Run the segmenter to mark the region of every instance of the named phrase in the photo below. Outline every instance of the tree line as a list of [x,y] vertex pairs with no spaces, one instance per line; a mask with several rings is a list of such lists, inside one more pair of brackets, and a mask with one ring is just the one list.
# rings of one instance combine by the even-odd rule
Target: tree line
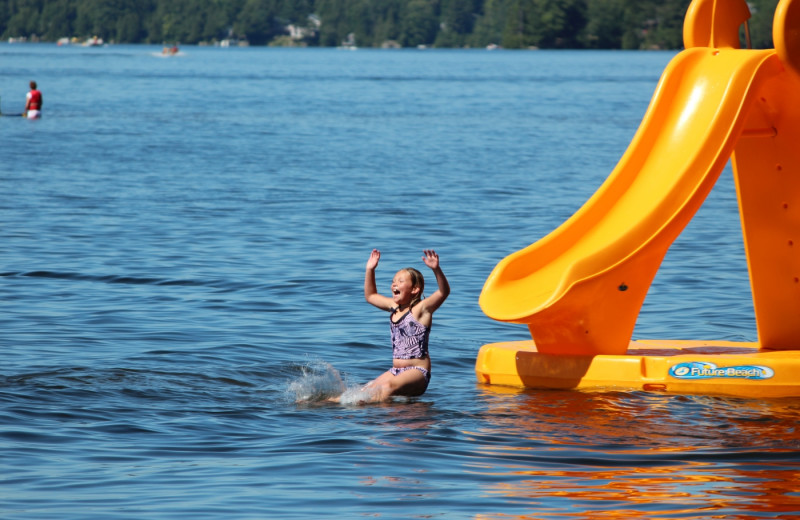
[[[3,38],[25,38],[29,40],[56,41],[64,37],[101,38],[106,42],[127,43],[155,43],[174,42],[194,44],[236,39],[257,45],[341,46],[344,42],[361,47],[437,47],[452,48],[497,46],[513,49],[535,48],[606,49],[682,49],[682,24],[690,0],[0,0],[0,32]],[[753,0],[749,2],[753,16],[750,22],[753,48],[772,47],[771,33],[772,17],[778,0]]]

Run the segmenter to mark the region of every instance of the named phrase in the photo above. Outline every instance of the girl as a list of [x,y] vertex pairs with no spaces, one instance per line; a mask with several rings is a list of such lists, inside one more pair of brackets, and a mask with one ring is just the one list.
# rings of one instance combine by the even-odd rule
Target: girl
[[373,401],[385,401],[394,395],[409,396],[420,396],[426,391],[431,375],[431,363],[428,351],[428,343],[434,311],[440,307],[450,293],[449,284],[439,264],[439,256],[432,250],[424,250],[423,262],[433,271],[439,288],[426,299],[423,294],[424,282],[422,274],[414,268],[403,268],[395,274],[391,286],[391,297],[381,295],[377,291],[375,280],[375,271],[380,259],[380,252],[374,248],[367,262],[364,289],[365,298],[367,302],[379,308],[390,312],[390,324],[393,353],[393,367],[365,386],[364,389],[370,392]]

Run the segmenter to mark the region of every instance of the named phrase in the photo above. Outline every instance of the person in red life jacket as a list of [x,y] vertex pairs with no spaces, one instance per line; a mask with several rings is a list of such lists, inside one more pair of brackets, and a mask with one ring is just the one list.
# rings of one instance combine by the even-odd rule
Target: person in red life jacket
[[30,119],[36,119],[41,117],[41,110],[43,101],[41,92],[37,88],[37,83],[34,81],[30,81],[30,90],[27,95],[25,110],[22,115]]

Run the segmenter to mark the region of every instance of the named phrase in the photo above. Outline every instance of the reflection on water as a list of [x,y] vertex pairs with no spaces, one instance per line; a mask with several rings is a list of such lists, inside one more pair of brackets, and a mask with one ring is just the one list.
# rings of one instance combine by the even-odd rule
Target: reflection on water
[[524,513],[517,515],[482,513],[475,518],[607,518],[630,519],[653,518],[795,518],[800,509],[800,495],[797,491],[800,434],[796,427],[800,404],[793,400],[755,401],[633,393],[607,393],[547,391],[529,392],[484,385],[483,396],[489,405],[485,430],[469,433],[477,439],[482,460],[467,471],[488,479],[483,492],[519,504]]
[[619,469],[531,471],[509,469],[507,475],[516,480],[490,486],[485,492],[502,495],[505,499],[524,501],[530,506],[531,514],[518,516],[479,514],[475,518],[598,518],[635,519],[650,518],[735,518],[739,519],[762,518],[768,512],[770,517],[789,518],[778,514],[800,512],[800,499],[796,493],[797,471],[782,469],[779,463],[769,467],[752,470],[734,468],[720,470],[714,463],[686,463],[656,468],[632,469]]

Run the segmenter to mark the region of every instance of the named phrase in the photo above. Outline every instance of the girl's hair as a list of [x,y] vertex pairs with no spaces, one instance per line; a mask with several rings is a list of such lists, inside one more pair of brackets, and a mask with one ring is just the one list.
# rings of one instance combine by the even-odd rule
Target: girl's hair
[[408,267],[403,269],[405,271],[409,274],[412,283],[412,287],[419,287],[420,290],[418,294],[412,298],[409,307],[412,307],[416,304],[420,302],[423,297],[424,287],[424,277],[420,271],[412,267]]

